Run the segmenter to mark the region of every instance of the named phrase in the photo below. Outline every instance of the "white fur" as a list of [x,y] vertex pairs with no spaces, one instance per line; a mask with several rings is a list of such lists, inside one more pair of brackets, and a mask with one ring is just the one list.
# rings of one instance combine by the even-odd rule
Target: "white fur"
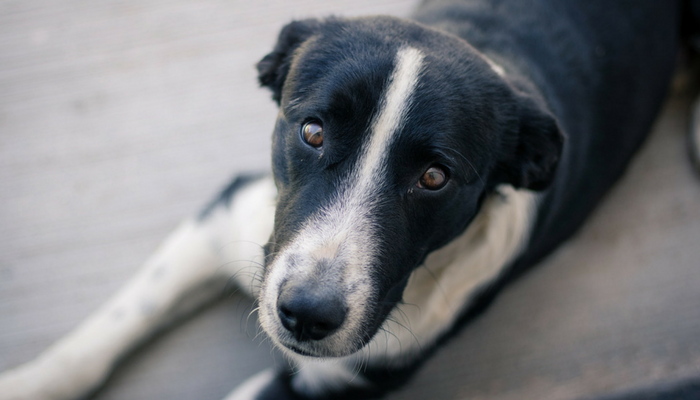
[[[334,389],[340,390],[349,386],[364,387],[369,384],[363,377],[359,376],[353,368],[348,367],[343,359],[334,359],[328,360],[307,358],[306,360],[299,362],[292,378],[291,384],[295,392],[313,397]],[[272,369],[266,369],[250,378],[228,395],[224,400],[253,400],[276,378],[276,372]]]
[[[0,375],[0,400],[44,400],[75,399],[100,384],[108,375],[116,361],[136,344],[178,315],[189,312],[221,294],[230,277],[250,267],[249,260],[262,261],[262,247],[271,233],[274,210],[274,187],[269,179],[265,182],[258,183],[242,189],[229,208],[216,209],[204,222],[193,220],[183,223],[166,241],[129,283],[101,308],[69,334],[49,348],[34,361]],[[240,273],[237,280],[243,288],[251,287],[250,275]]]
[[382,101],[378,115],[373,124],[371,139],[364,149],[364,154],[360,162],[359,172],[355,178],[357,182],[357,187],[354,194],[367,197],[372,195],[372,187],[376,186],[376,182],[382,180],[386,167],[386,162],[389,152],[389,147],[400,130],[411,106],[411,97],[418,83],[419,75],[423,65],[423,55],[419,50],[409,47],[398,50],[395,69],[390,79],[389,86]]
[[239,287],[255,298],[258,294],[259,283],[262,278],[262,267],[264,263],[264,257],[262,246],[268,241],[273,228],[277,191],[272,178],[266,178],[250,183],[234,196],[229,207],[217,207],[205,221],[207,233],[213,250],[217,252],[221,262],[221,269],[219,273],[228,277],[232,277]]
[[[367,301],[373,295],[368,281],[369,271],[375,256],[374,231],[372,216],[376,195],[381,184],[386,181],[386,162],[391,144],[400,130],[411,105],[411,98],[415,90],[423,64],[423,54],[414,48],[406,47],[397,51],[395,67],[378,108],[377,116],[371,126],[370,138],[362,149],[362,153],[347,181],[338,186],[338,193],[330,205],[320,210],[307,221],[297,235],[269,268],[269,273],[264,284],[261,300],[260,323],[276,343],[280,345],[278,336],[286,334],[276,317],[276,303],[280,286],[287,276],[294,275],[296,279],[303,279],[310,275],[318,261],[325,258],[336,262],[342,268],[334,268],[341,276],[339,280],[345,287],[337,289],[347,293],[348,312],[344,326],[328,337],[309,345],[336,349],[353,348],[352,336],[359,328],[359,324],[368,306]],[[353,286],[356,290],[344,290]],[[289,262],[293,258],[297,259],[295,263]]]

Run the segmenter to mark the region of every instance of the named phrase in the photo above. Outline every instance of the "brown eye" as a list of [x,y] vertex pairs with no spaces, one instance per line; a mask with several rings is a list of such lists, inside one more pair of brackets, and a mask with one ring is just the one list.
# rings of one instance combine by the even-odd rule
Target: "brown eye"
[[437,190],[442,188],[446,184],[447,180],[447,176],[444,170],[438,166],[432,166],[426,170],[419,180],[417,184],[418,187],[423,188],[430,190]]
[[302,135],[305,142],[314,148],[318,148],[322,146],[323,142],[323,126],[318,122],[312,121],[304,124],[302,128]]

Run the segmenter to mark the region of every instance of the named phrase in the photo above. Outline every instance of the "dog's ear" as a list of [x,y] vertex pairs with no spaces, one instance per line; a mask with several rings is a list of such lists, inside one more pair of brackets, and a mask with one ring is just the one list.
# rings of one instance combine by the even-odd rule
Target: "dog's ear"
[[525,188],[533,190],[544,190],[549,186],[554,178],[563,148],[564,137],[555,118],[543,102],[528,95],[517,93],[516,98],[516,132],[507,140],[511,142],[505,146],[507,153],[502,155],[500,163],[496,168],[496,182],[501,183],[508,183],[517,188]]
[[267,87],[272,91],[274,100],[279,104],[281,96],[282,87],[289,71],[291,61],[291,57],[295,49],[316,32],[320,25],[320,21],[315,19],[305,19],[307,20],[294,21],[285,26],[280,32],[277,43],[272,52],[268,54],[260,61],[256,65],[258,72],[258,79],[261,86]]

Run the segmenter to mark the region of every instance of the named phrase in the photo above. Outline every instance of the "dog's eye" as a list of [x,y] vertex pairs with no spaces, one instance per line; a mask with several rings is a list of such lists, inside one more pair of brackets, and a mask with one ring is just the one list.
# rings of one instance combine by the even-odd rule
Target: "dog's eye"
[[418,187],[423,188],[430,190],[437,190],[442,188],[446,183],[448,179],[445,170],[438,166],[431,166],[425,171],[419,180],[417,184]]
[[318,148],[322,146],[323,142],[323,127],[319,122],[315,121],[311,121],[306,123],[302,127],[302,136],[305,142],[314,148]]

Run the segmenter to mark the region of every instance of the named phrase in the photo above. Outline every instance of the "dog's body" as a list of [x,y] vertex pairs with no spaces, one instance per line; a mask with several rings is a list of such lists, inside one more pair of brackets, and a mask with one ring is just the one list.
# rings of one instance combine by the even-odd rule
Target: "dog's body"
[[358,398],[380,394],[402,382],[441,339],[484,307],[504,283],[548,254],[579,227],[591,210],[620,175],[649,130],[668,88],[680,39],[680,2],[638,1],[623,2],[485,1],[426,1],[416,13],[417,23],[387,17],[298,21],[285,27],[275,49],[258,64],[261,83],[270,88],[281,107],[273,139],[273,177],[240,177],[196,218],[184,224],[121,293],[78,329],[35,361],[0,378],[0,399],[72,399],[99,385],[122,354],[164,323],[217,295],[230,277],[259,301],[260,322],[267,335],[301,367],[296,374],[264,372],[237,390],[230,399]]

